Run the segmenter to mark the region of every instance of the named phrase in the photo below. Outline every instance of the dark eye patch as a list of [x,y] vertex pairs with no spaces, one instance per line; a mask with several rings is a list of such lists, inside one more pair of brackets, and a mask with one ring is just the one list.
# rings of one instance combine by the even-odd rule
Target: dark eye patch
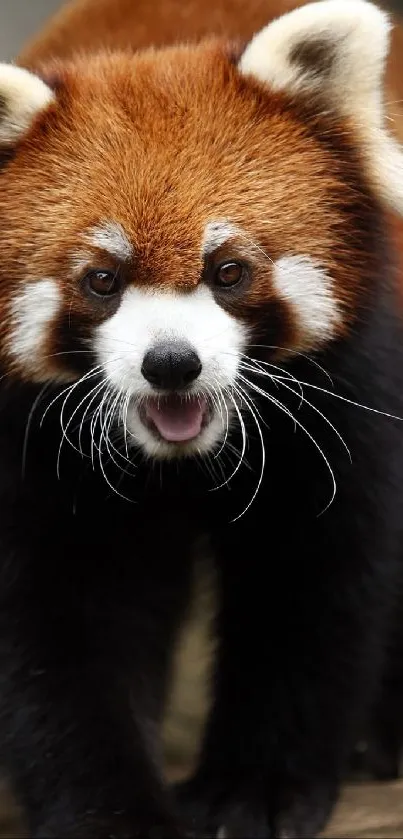
[[53,327],[49,352],[53,355],[53,359],[61,369],[70,371],[79,376],[83,375],[96,364],[96,359],[92,349],[92,340],[93,325],[83,315],[73,311],[61,313]]

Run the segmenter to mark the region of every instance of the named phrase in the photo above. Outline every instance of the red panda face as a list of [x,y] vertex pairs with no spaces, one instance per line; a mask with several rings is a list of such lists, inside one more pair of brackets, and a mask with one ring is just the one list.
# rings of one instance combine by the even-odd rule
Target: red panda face
[[[132,443],[154,458],[209,452],[224,438],[230,421],[239,419],[248,357],[284,358],[321,349],[347,333],[379,267],[376,240],[381,217],[380,199],[396,205],[401,201],[400,188],[383,163],[387,150],[399,154],[380,124],[372,125],[367,117],[366,143],[361,136],[362,113],[357,127],[348,107],[329,101],[348,63],[352,73],[357,62],[353,36],[351,56],[346,47],[345,29],[354,31],[350,8],[369,9],[378,30],[383,14],[360,0],[344,4],[345,16],[334,18],[336,4],[330,1],[312,6],[309,21],[303,8],[266,28],[246,49],[236,65],[223,45],[211,43],[137,55],[103,55],[55,69],[53,90],[44,82],[13,67],[0,71],[0,140],[4,149],[0,209],[2,240],[0,257],[1,359],[9,374],[34,383],[94,381],[93,399],[108,398],[109,421],[118,425]],[[322,21],[318,35],[313,25],[321,7],[331,7],[331,23]],[[54,73],[45,69],[44,80]]]

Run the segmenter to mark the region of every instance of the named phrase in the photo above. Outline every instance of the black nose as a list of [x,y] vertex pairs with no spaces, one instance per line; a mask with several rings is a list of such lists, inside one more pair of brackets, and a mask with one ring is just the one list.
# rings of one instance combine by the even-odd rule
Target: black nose
[[189,344],[173,342],[169,343],[159,343],[147,352],[143,360],[141,371],[144,378],[153,385],[159,388],[173,390],[185,387],[190,384],[199,376],[202,369],[202,364],[195,350]]

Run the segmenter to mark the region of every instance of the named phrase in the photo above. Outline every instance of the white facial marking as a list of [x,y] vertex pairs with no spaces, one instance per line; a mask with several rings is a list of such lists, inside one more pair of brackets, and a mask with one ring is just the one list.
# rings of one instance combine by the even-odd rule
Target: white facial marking
[[214,221],[208,222],[205,228],[202,245],[202,254],[205,256],[210,254],[223,245],[226,241],[242,235],[240,230],[233,224],[226,220],[218,221]]
[[[129,431],[137,445],[141,445],[146,453],[152,456],[167,457],[178,454],[178,447],[156,438],[140,419],[137,406],[141,399],[148,396],[155,396],[155,392],[140,372],[145,354],[156,344],[165,341],[189,343],[199,356],[203,370],[193,385],[193,394],[210,394],[217,403],[220,393],[235,383],[240,357],[247,341],[247,330],[216,303],[210,289],[200,286],[195,291],[185,294],[129,288],[125,291],[119,310],[96,330],[95,349],[99,361],[103,366],[107,380],[119,393],[131,395],[127,420]],[[210,450],[225,433],[225,409],[222,403],[223,416],[215,410],[211,420],[194,441],[179,445],[183,454]]]
[[4,103],[4,107],[0,116],[0,143],[12,143],[29,128],[37,113],[47,107],[54,99],[54,95],[51,89],[38,77],[24,69],[13,65],[0,63],[0,96]]
[[313,349],[334,337],[341,319],[337,303],[334,297],[332,280],[327,273],[310,258],[302,255],[281,257],[275,264],[273,272],[273,280],[276,291],[280,298],[290,306],[294,316],[299,335],[299,343],[294,349]]
[[123,228],[119,223],[112,221],[106,221],[91,230],[86,236],[86,240],[96,247],[106,251],[112,256],[122,261],[126,261],[130,260],[133,254],[133,247]]
[[34,381],[43,381],[49,378],[50,365],[44,354],[49,331],[60,309],[61,297],[57,283],[51,279],[44,279],[27,284],[14,298],[11,307],[12,330],[9,345],[10,354]]

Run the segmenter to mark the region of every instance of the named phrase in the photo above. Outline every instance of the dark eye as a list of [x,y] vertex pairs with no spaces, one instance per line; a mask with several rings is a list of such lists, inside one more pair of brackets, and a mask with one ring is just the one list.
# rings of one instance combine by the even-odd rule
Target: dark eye
[[246,269],[240,262],[227,262],[217,267],[214,277],[214,281],[217,286],[229,288],[234,286],[241,282],[246,277]]
[[120,291],[121,285],[118,274],[115,272],[104,270],[97,271],[91,271],[85,276],[84,281],[88,289],[94,294],[101,297],[110,297],[117,294]]

